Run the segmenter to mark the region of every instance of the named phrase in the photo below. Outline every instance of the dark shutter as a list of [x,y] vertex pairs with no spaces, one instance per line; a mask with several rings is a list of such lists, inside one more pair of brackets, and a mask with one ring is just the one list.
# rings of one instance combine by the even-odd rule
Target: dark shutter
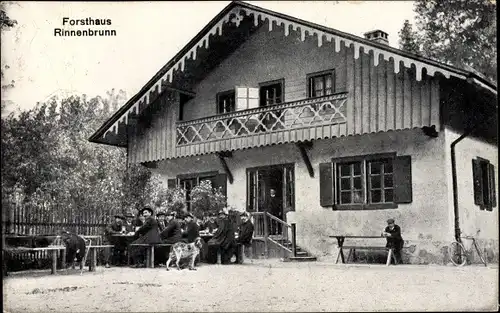
[[482,174],[481,161],[476,159],[472,159],[473,179],[474,202],[474,203],[479,206],[483,207],[484,203],[483,190],[483,185]]
[[167,187],[170,189],[175,189],[176,187],[176,181],[178,180],[174,179],[168,179],[167,182]]
[[496,193],[495,176],[494,165],[490,163],[489,165],[488,163],[489,185],[490,203],[489,210],[492,210],[493,207],[496,207],[497,203],[496,202]]
[[214,187],[214,188],[218,188],[221,187],[223,195],[227,198],[227,175],[225,174],[218,174],[215,176]]
[[333,166],[331,162],[329,163],[319,163],[320,195],[320,205],[323,207],[329,207],[335,205],[334,198],[334,189],[333,170]]
[[394,194],[394,203],[412,203],[412,183],[411,160],[411,156],[399,156],[394,159],[393,168]]

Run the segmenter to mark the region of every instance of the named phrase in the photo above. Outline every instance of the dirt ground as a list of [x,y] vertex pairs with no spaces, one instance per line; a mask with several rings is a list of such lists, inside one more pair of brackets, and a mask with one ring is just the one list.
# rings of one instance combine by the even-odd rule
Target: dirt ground
[[424,266],[406,265],[386,267],[382,265],[337,265],[322,262],[300,263],[284,263],[277,260],[257,260],[253,264],[233,265],[201,265],[197,271],[177,270],[166,271],[165,268],[145,269],[98,267],[95,273],[84,272],[81,277],[77,269],[50,275],[48,271],[26,273],[13,273],[3,281],[4,312],[130,312],[243,311],[247,312],[266,311],[470,311],[496,311],[498,304],[498,264],[487,267],[467,266],[462,268],[439,266]]

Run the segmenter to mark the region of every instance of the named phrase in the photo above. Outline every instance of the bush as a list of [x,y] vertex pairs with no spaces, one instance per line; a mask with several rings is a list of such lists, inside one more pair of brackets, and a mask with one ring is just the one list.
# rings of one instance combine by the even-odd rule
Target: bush
[[226,199],[222,191],[222,187],[216,188],[212,188],[211,181],[205,180],[191,190],[190,196],[191,198],[191,213],[197,217],[201,217],[206,215],[210,213],[216,213],[222,209],[226,206]]

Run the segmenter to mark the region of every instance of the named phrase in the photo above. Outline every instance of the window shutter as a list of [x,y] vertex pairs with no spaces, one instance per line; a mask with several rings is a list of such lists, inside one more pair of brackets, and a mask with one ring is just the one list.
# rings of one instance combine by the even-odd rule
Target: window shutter
[[334,190],[333,169],[333,165],[330,161],[329,163],[320,163],[319,165],[320,183],[319,181],[320,187],[320,205],[323,207],[329,207],[335,205],[334,198]]
[[222,191],[223,195],[227,198],[227,175],[225,174],[217,174],[215,177],[214,186],[212,187],[217,188],[222,187]]
[[483,187],[482,174],[481,161],[476,159],[472,159],[473,178],[474,200],[474,204],[481,206],[482,208],[484,204],[483,191]]
[[394,194],[394,203],[412,203],[412,184],[411,161],[411,156],[399,156],[394,159],[393,168]]
[[488,209],[490,210],[497,205],[496,200],[496,193],[495,176],[494,165],[490,163],[489,165],[488,163],[489,184],[490,204],[489,208]]
[[167,187],[170,189],[174,189],[176,188],[176,184],[177,180],[175,179],[168,179],[167,182]]

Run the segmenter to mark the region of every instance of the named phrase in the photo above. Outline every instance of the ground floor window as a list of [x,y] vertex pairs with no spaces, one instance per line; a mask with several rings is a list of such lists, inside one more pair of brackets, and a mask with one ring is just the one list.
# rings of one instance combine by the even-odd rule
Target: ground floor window
[[480,206],[480,209],[491,211],[493,207],[496,207],[496,199],[495,176],[494,165],[489,162],[489,160],[477,157],[477,158],[472,160],[473,171],[474,191],[474,201],[476,205]]
[[372,155],[333,159],[329,162],[320,164],[320,204],[326,207],[331,206],[335,209],[379,209],[397,207],[397,203],[408,203],[412,202],[411,177],[411,156],[397,156],[393,154],[386,154],[382,155]]
[[216,171],[211,172],[195,173],[188,174],[184,174],[178,175],[176,179],[168,179],[168,188],[174,188],[178,186],[186,191],[186,207],[189,212],[191,209],[191,199],[190,194],[192,189],[197,186],[202,182],[206,180],[210,181],[213,188],[218,188],[220,187],[224,195],[227,196],[227,178],[226,174],[221,174]]

